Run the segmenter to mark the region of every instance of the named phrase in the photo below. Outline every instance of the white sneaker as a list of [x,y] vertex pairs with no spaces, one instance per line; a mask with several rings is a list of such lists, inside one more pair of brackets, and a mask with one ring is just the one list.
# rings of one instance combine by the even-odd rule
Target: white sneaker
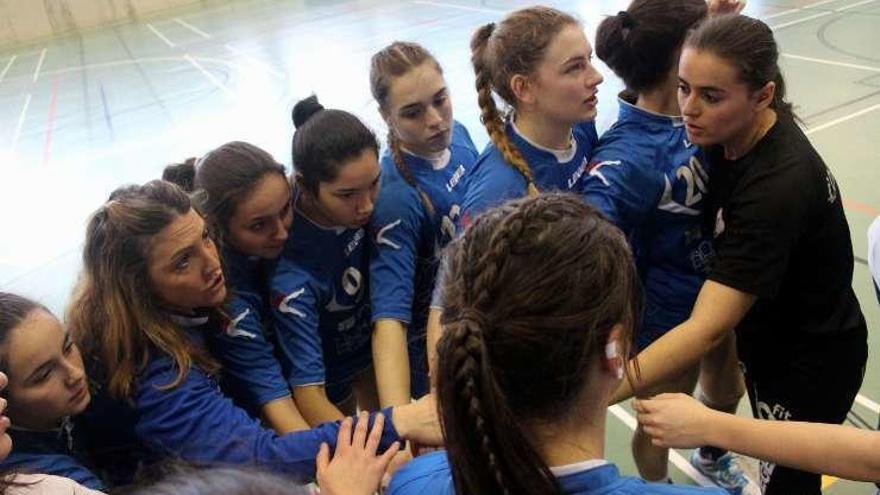
[[760,487],[743,472],[736,457],[729,452],[725,454],[715,461],[707,459],[700,455],[699,449],[695,449],[690,458],[690,463],[701,473],[719,486],[733,495],[762,495]]

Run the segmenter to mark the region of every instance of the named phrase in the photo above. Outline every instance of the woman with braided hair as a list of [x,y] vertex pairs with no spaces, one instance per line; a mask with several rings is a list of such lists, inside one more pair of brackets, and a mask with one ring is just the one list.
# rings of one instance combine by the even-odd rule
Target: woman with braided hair
[[428,392],[427,361],[425,338],[429,303],[437,269],[439,252],[454,235],[466,178],[477,158],[477,151],[466,128],[453,119],[451,100],[441,67],[431,53],[417,43],[396,41],[373,55],[370,74],[371,92],[388,127],[388,145],[381,159],[382,184],[371,220],[371,231],[375,244],[370,264],[373,335],[373,358],[380,402],[384,406],[403,404]]
[[395,474],[388,491],[392,494],[586,494],[601,493],[632,494],[725,493],[720,490],[657,484],[620,476],[615,466],[603,460],[606,410],[609,398],[624,376],[624,364],[641,311],[640,285],[624,235],[593,208],[570,194],[550,193],[507,203],[480,216],[447,250],[448,269],[444,278],[445,305],[442,316],[445,331],[438,346],[437,396],[447,450],[419,457]]
[[[592,49],[579,22],[570,15],[549,7],[531,7],[512,12],[498,24],[491,23],[478,28],[471,40],[472,62],[475,74],[481,118],[492,141],[480,156],[468,184],[462,211],[465,226],[480,211],[509,199],[543,190],[572,190],[586,170],[588,160],[597,141],[597,134],[593,120],[596,114],[597,87],[604,79],[591,64]],[[511,111],[505,116],[496,106],[493,91],[509,106]]]

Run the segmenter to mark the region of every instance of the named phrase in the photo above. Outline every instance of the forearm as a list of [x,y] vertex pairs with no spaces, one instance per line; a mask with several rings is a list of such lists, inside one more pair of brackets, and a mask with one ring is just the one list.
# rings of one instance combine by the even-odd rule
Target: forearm
[[321,423],[342,420],[345,416],[327,397],[323,385],[309,385],[307,386],[298,386],[294,388],[294,396],[296,405],[301,412],[303,417],[308,424],[314,426]]
[[429,371],[429,375],[433,377],[437,364],[437,345],[442,335],[442,326],[440,322],[441,310],[437,308],[431,308],[429,311],[427,326],[427,352]]
[[409,361],[407,346],[406,326],[398,320],[386,319],[380,319],[375,324],[372,336],[372,343],[373,363],[376,375],[376,383],[381,407],[388,407],[410,403],[410,384]]
[[270,401],[261,407],[262,419],[275,431],[280,434],[309,429],[309,425],[300,412],[291,396],[287,396]]
[[706,433],[706,443],[753,457],[802,470],[856,480],[880,481],[880,433],[838,425],[799,422],[756,420],[713,411],[711,425]]

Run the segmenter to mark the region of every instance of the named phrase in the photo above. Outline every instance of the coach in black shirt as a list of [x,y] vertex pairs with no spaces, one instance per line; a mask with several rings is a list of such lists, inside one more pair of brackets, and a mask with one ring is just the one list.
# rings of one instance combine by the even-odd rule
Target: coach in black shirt
[[[713,264],[689,319],[637,355],[640,374],[633,384],[624,384],[615,399],[632,396],[632,387],[648,387],[693,365],[736,330],[737,351],[755,417],[767,419],[842,423],[860,386],[867,357],[866,324],[852,287],[853,257],[849,230],[836,181],[794,120],[789,104],[784,101],[784,81],[777,65],[778,51],[771,31],[763,22],[744,16],[725,16],[707,20],[685,41],[679,67],[679,100],[690,142],[705,147],[712,167],[710,187],[715,235]],[[760,479],[765,495],[820,494],[820,476],[762,462]]]

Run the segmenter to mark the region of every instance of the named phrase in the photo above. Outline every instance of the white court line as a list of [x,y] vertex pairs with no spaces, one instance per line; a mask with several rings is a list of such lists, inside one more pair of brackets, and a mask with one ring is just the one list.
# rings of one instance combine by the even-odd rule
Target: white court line
[[787,58],[818,63],[823,64],[850,68],[864,70],[874,72],[880,72],[880,67],[875,67],[848,63],[816,58],[784,53],[780,56]]
[[41,52],[37,65],[34,72],[33,78],[33,82],[35,82],[39,79],[40,71],[42,66],[47,52],[47,48],[43,48]]
[[880,405],[872,400],[858,393],[855,399],[855,402],[872,411],[877,414],[880,414]]
[[769,26],[773,29],[776,30],[799,24],[810,21],[811,20],[830,15],[835,12],[829,11],[825,12],[821,12],[804,18],[773,26]]
[[[698,484],[705,487],[718,487],[714,483],[701,473],[694,468],[687,459],[686,459],[674,449],[669,449],[669,461],[685,474]],[[633,431],[637,428],[637,422],[635,418],[619,405],[615,405],[608,408],[611,413]]]
[[796,20],[769,27],[773,29],[776,30],[799,24],[830,15],[840,13],[853,8],[873,2],[878,0],[864,0],[836,9],[819,13]]
[[764,21],[765,20],[781,16],[811,8],[830,3],[834,2],[839,0],[823,0],[816,2],[799,7],[787,10],[763,17]]
[[428,5],[463,10],[477,12],[497,14],[506,14],[510,11],[503,10],[473,7],[449,3],[440,2],[425,0],[417,0],[413,3],[424,5]]
[[10,69],[17,57],[17,55],[13,55],[10,59],[9,61],[0,75],[0,82],[1,84],[6,75]]
[[210,39],[211,37],[209,34],[193,25],[179,18],[174,18],[174,21],[188,29],[193,32],[201,36],[206,39]]
[[169,39],[154,27],[151,23],[147,23],[146,25],[148,29],[149,29],[169,47],[173,49],[176,45]]
[[805,131],[806,136],[834,126],[873,111],[880,109],[880,103],[872,106],[839,118],[818,126],[810,128]]
[[185,59],[198,70],[211,82],[218,88],[225,92],[227,95],[232,96],[233,94],[231,90],[227,87],[212,74],[207,71],[195,60],[188,54],[184,54],[184,59]]
[[32,95],[28,94],[26,97],[25,102],[21,111],[20,115],[15,132],[13,136],[10,149],[10,153],[14,153],[17,145],[26,116],[29,105],[31,101]]
[[280,79],[284,79],[285,77],[284,73],[255,58],[228,44],[224,44],[225,48],[231,53],[245,59],[252,64],[275,76]]

